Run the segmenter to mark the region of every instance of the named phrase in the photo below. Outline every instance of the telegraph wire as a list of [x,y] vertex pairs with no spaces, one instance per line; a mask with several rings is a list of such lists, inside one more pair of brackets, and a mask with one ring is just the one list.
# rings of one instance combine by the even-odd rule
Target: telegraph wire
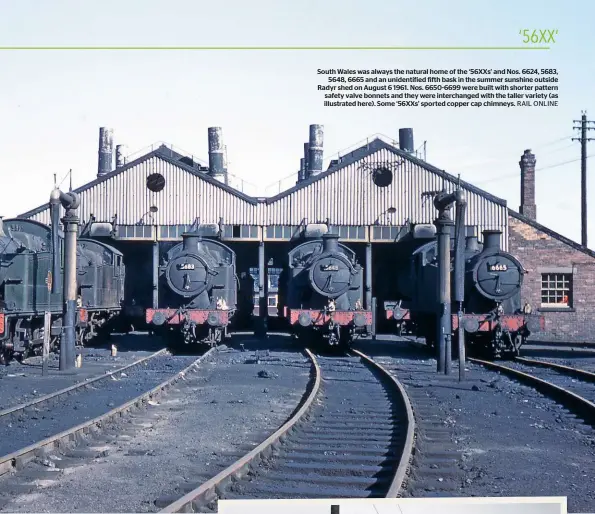
[[[506,175],[501,175],[497,177],[477,182],[472,183],[479,185],[493,182],[498,181],[502,179],[509,178],[517,178],[520,176],[520,172]],[[580,158],[573,159],[546,166],[535,169],[535,172],[541,171],[554,168],[568,164],[580,161],[582,159]],[[587,159],[595,156],[595,154],[591,154],[587,156]]]

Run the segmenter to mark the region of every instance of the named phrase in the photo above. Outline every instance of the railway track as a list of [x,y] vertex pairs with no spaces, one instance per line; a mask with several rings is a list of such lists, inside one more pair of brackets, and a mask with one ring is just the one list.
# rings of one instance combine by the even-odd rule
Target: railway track
[[173,357],[164,349],[128,365],[103,375],[22,404],[0,411],[0,476],[15,470],[32,460],[50,454],[63,454],[55,462],[67,464],[69,457],[79,457],[72,447],[89,435],[99,436],[106,425],[140,409],[186,375],[195,370],[201,362],[209,358],[217,350],[212,350],[199,357]]
[[380,365],[359,351],[354,351],[342,358],[317,357],[305,350],[312,362],[311,380],[303,401],[288,421],[262,443],[215,476],[165,508],[160,512],[212,512],[219,498],[231,499],[270,498],[396,497],[400,492],[406,477],[413,450],[415,427],[413,412],[404,389],[398,381]]
[[489,369],[497,371],[526,384],[546,395],[553,398],[589,423],[595,424],[595,373],[581,369],[546,361],[518,357],[513,360],[504,364],[472,358],[467,360],[481,365]]

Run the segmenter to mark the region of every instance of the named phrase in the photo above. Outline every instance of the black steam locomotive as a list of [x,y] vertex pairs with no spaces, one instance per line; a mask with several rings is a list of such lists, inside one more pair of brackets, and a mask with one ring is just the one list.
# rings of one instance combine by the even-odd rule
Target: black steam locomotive
[[[50,347],[55,347],[61,334],[63,305],[64,305],[62,280],[56,291],[52,293],[53,268],[61,273],[64,262],[64,241],[62,232],[56,229],[57,239],[54,244],[50,227],[36,221],[24,219],[10,219],[0,223],[0,358],[5,362],[15,354],[23,357],[41,351],[44,337],[44,312],[51,313]],[[76,331],[78,344],[82,344],[96,335],[98,329],[107,327],[106,322],[120,312],[125,274],[121,253],[110,246],[90,240],[80,240],[77,246],[77,271],[78,311]],[[53,247],[57,248],[60,253],[53,264]]]
[[[462,323],[466,336],[466,342],[472,352],[493,357],[512,357],[518,354],[520,348],[531,333],[544,329],[544,316],[531,315],[529,305],[521,306],[521,288],[525,271],[521,263],[509,253],[502,250],[500,246],[501,232],[485,230],[483,245],[479,244],[476,236],[467,237],[464,257],[465,269],[465,293]],[[428,345],[435,346],[437,339],[438,286],[437,242],[433,240],[424,244],[418,240],[417,245],[411,240],[403,244],[410,245],[405,254],[406,263],[401,260],[397,283],[399,303],[385,305],[388,317],[396,320],[398,324],[413,323],[417,330],[417,335],[424,337]],[[457,313],[452,311],[453,340],[456,341],[459,322]],[[451,248],[454,253],[454,240]]]
[[196,230],[182,234],[183,241],[167,251],[163,265],[159,269],[159,309],[146,309],[146,323],[159,330],[166,329],[179,333],[186,344],[206,344],[214,346],[220,343],[237,308],[238,280],[236,273],[236,253],[220,241],[204,238]]
[[372,324],[372,312],[362,308],[363,289],[363,269],[357,262],[355,253],[344,245],[338,243],[339,236],[334,234],[326,234],[319,239],[306,242],[289,251],[289,268],[285,286],[282,291],[283,315],[298,337],[317,335],[326,340],[328,345],[349,346],[354,338],[369,331]]

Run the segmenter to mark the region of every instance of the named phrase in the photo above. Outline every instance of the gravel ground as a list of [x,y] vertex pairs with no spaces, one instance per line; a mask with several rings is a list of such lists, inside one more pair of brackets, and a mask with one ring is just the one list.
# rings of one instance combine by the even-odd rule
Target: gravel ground
[[[0,410],[8,408],[56,391],[124,366],[149,355],[166,346],[161,338],[138,334],[132,335],[113,335],[108,345],[82,349],[83,360],[82,367],[71,372],[60,372],[58,354],[50,354],[50,358],[47,375],[42,377],[41,357],[34,357],[23,363],[12,361],[8,366],[0,366]],[[118,349],[117,357],[111,357],[111,344],[115,344]]]
[[[33,464],[15,475],[0,481],[0,502],[4,501],[3,512],[154,512],[225,468],[248,450],[261,442],[284,422],[299,403],[309,381],[310,367],[307,359],[288,344],[286,339],[270,338],[268,343],[244,340],[245,352],[237,350],[219,352],[214,359],[203,364],[197,373],[190,375],[147,411],[138,415],[135,425],[128,423],[118,430],[120,437],[101,442],[101,435],[92,448],[106,450],[108,455],[95,459],[80,459],[60,473],[57,479],[46,479],[51,472],[46,471],[44,479],[40,480],[41,466]],[[260,354],[260,360],[256,361],[254,348],[269,348],[268,357]]]
[[[466,496],[568,496],[568,512],[595,512],[595,431],[556,403],[530,388],[480,366],[469,364],[466,382],[458,383],[458,368],[453,362],[453,374],[448,377],[436,375],[436,361],[407,344],[390,341],[367,341],[360,345],[361,349],[394,371],[406,388],[411,397],[420,430],[432,435],[423,439],[438,441],[443,447],[460,455],[454,470],[443,474],[438,463],[423,469],[423,476],[414,476],[408,486],[408,496],[423,497]],[[415,466],[425,466],[423,454]]]
[[101,415],[149,390],[191,364],[198,357],[194,356],[176,356],[165,354],[156,357],[107,379],[96,382],[88,387],[78,390],[73,394],[62,397],[55,403],[45,404],[0,418],[0,455],[6,455]]

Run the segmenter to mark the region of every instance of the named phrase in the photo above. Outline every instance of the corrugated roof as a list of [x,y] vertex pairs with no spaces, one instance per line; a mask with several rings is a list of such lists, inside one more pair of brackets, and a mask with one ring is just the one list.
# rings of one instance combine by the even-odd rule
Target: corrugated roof
[[[379,138],[376,138],[370,142],[339,158],[339,162],[325,171],[315,176],[313,176],[280,193],[265,200],[268,203],[272,203],[314,183],[380,150],[385,149],[409,161],[418,166],[447,180],[457,182],[458,178],[451,174],[405,152]],[[506,200],[497,197],[467,182],[460,180],[460,186],[481,196],[492,202],[506,207]]]
[[[341,157],[338,163],[329,167],[326,171],[311,177],[276,195],[266,198],[250,196],[234,188],[214,179],[205,172],[199,171],[197,166],[192,166],[181,161],[185,156],[178,154],[164,145],[128,163],[123,166],[76,189],[75,193],[81,193],[132,168],[153,157],[157,157],[186,171],[200,178],[253,205],[261,203],[271,204],[337,172],[354,163],[380,150],[385,149],[438,176],[452,182],[458,182],[457,177],[407,153],[377,137],[370,142]],[[497,197],[467,182],[460,180],[460,186],[496,204],[506,207],[506,200]],[[26,218],[36,215],[46,209],[48,205],[47,203],[18,216]]]
[[[170,149],[164,145],[132,161],[119,168],[92,181],[74,190],[77,193],[81,193],[97,185],[125,172],[154,157],[161,159],[184,170],[193,175],[197,176],[206,181],[245,201],[254,205],[258,204],[258,199],[245,194],[232,187],[225,184],[213,178],[205,172],[198,171],[196,167],[193,167],[180,161],[179,159],[185,157],[180,154],[175,153],[175,157]],[[19,215],[18,218],[27,218],[39,213],[48,208],[49,200],[48,202],[36,208]]]

